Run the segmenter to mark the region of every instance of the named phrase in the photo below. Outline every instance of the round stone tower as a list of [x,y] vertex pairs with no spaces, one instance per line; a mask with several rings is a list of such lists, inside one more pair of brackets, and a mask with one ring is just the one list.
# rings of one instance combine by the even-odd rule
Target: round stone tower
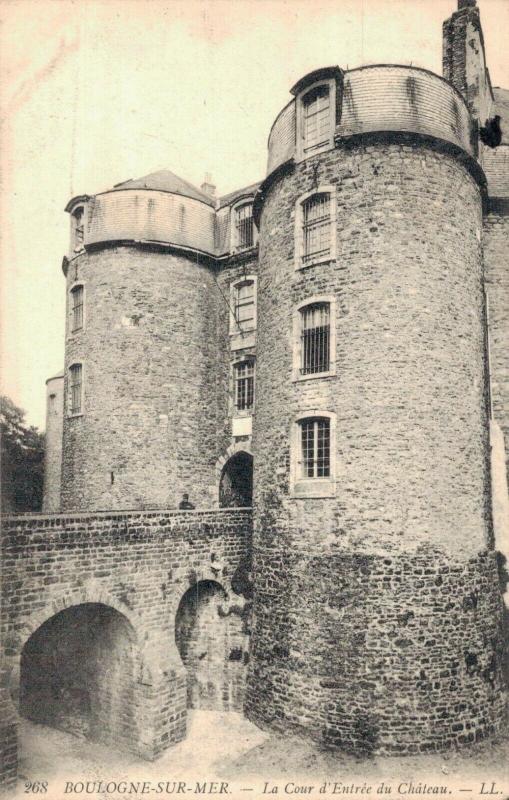
[[303,78],[292,90],[294,98],[277,118],[269,137],[269,172],[254,204],[260,227],[257,400],[253,434],[255,464],[254,619],[246,707],[247,715],[261,726],[299,730],[326,745],[361,752],[418,753],[482,739],[502,726],[504,705],[501,670],[501,600],[491,533],[485,339],[481,237],[484,176],[473,156],[469,113],[460,94],[440,77],[414,67],[374,66],[343,73],[338,67],[319,70]]
[[67,314],[62,489],[62,510],[175,507],[186,491],[197,505],[211,505],[215,489],[214,414],[205,412],[214,407],[215,339],[215,297],[210,258],[214,251],[214,200],[167,171],[124,183],[94,197],[75,197],[66,208],[72,218],[71,256],[63,261],[67,280]]

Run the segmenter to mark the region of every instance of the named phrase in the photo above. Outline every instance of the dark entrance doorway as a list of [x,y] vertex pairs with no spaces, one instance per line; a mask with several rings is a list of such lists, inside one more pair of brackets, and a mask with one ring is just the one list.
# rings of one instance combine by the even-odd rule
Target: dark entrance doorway
[[99,603],[85,603],[63,610],[46,621],[29,637],[22,650],[20,676],[20,714],[28,719],[92,740],[114,741],[117,746],[136,751],[139,737],[137,715],[146,700],[139,694],[142,689],[135,677],[140,673],[141,661],[134,631],[129,621],[120,613],[109,606]]
[[227,462],[224,467],[221,475],[219,491],[219,503],[220,507],[247,507],[252,505],[253,481],[253,458],[249,453],[242,451],[233,455]]

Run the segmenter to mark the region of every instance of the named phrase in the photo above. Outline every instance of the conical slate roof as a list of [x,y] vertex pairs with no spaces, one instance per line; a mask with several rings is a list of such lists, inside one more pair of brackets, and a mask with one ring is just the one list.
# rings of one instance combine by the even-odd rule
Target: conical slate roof
[[183,179],[168,170],[161,170],[136,179],[131,179],[116,185],[110,191],[129,189],[147,189],[168,192],[178,194],[204,202],[212,206],[216,205],[214,199]]

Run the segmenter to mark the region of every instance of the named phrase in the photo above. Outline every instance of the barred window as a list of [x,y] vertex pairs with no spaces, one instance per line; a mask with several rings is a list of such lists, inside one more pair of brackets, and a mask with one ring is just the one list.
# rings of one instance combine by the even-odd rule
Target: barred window
[[73,239],[74,249],[81,249],[82,244],[84,240],[84,207],[79,207],[75,209],[72,215],[73,219]]
[[252,410],[254,403],[255,375],[255,364],[254,359],[247,359],[236,364],[234,368],[235,394],[235,408],[239,411],[245,411]]
[[236,329],[241,331],[250,330],[255,327],[255,285],[253,280],[247,280],[239,283],[235,284],[234,288],[233,309],[236,322]]
[[69,374],[69,408],[70,414],[78,414],[82,412],[82,364],[74,364],[70,367]]
[[330,419],[317,417],[302,420],[299,424],[300,428],[301,449],[300,478],[321,478],[330,477]]
[[253,208],[252,203],[246,203],[235,209],[236,246],[241,249],[245,249],[253,247],[254,243],[254,231],[252,211]]
[[330,135],[330,98],[329,87],[321,85],[311,90],[303,99],[303,122],[304,152],[312,151],[328,143]]
[[330,371],[330,303],[313,303],[301,309],[300,313],[301,325],[301,360],[300,369],[301,375],[326,372]]
[[302,205],[303,240],[302,255],[302,264],[307,264],[330,257],[331,253],[331,206],[329,193],[321,193],[310,196]]
[[83,285],[76,285],[71,290],[72,314],[71,331],[74,332],[83,328],[84,291]]

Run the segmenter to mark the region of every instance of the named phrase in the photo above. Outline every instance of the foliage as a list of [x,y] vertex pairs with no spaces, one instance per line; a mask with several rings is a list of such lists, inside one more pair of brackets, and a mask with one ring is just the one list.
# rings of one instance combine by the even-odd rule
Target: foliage
[[36,427],[27,425],[25,421],[25,412],[19,408],[6,396],[0,396],[1,472],[2,510],[7,512],[40,511],[42,506],[44,459],[44,434],[39,432]]

